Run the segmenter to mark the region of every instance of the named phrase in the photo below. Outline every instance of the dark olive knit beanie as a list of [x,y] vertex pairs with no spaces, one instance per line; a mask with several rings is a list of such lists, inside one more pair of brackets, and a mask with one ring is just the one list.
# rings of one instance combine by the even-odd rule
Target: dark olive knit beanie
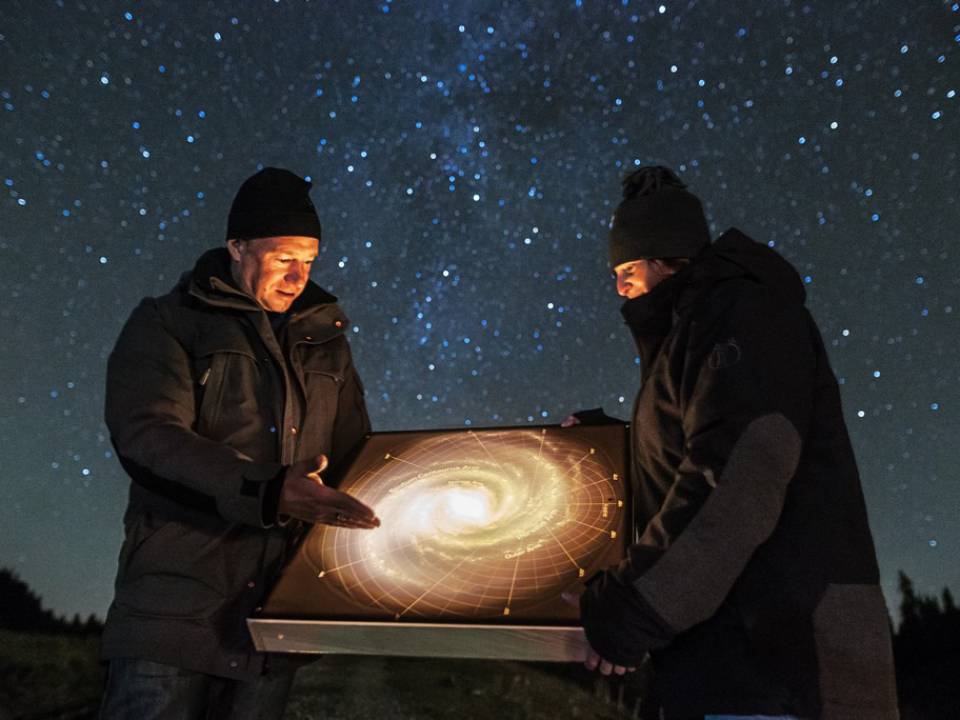
[[233,201],[228,218],[227,239],[250,239],[281,236],[321,237],[321,225],[315,208],[309,196],[312,184],[290,171],[273,167],[267,167],[250,177],[242,184]]
[[669,169],[661,166],[646,166],[635,171],[623,179],[623,199],[615,211],[609,237],[610,267],[640,259],[667,258],[693,258],[710,242],[709,231],[701,203],[697,197],[686,190],[684,183]]

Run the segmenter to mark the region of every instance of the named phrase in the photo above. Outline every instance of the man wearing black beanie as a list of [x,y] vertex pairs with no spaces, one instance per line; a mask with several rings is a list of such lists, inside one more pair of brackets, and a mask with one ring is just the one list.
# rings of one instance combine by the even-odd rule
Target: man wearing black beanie
[[[638,537],[619,566],[592,577],[580,599],[581,619],[592,650],[586,665],[607,675],[636,667],[649,653],[666,720],[747,717],[893,720],[898,717],[888,621],[858,472],[843,419],[839,393],[819,331],[804,305],[805,291],[797,272],[776,252],[732,228],[711,244],[701,202],[665,167],[647,167],[627,176],[609,237],[610,260],[619,293],[627,299],[621,310],[641,355],[642,380],[631,423],[631,459]],[[568,418],[565,424],[590,421],[603,413],[594,411]]]
[[121,464],[132,480],[115,591],[104,628],[102,654],[110,663],[100,718],[148,720],[155,718],[280,718],[293,677],[293,667],[254,650],[246,626],[291,549],[312,522],[367,530],[380,524],[373,510],[348,495],[323,484],[321,476],[328,464],[336,465],[371,427],[345,333],[349,323],[332,296],[308,279],[321,239],[321,226],[309,194],[311,184],[290,171],[267,167],[245,181],[235,196],[228,218],[226,246],[206,252],[166,296],[143,299],[126,323],[108,362],[105,418]]

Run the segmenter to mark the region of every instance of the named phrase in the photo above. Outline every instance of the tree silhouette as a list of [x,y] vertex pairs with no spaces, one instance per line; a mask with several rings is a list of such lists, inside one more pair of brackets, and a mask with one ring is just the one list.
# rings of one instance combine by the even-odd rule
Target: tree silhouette
[[0,604],[0,627],[13,630],[29,630],[50,631],[57,628],[57,621],[50,610],[45,610],[39,597],[32,592],[28,586],[11,571],[6,569],[0,569],[0,596],[4,597],[4,602]]
[[917,595],[911,580],[901,571],[898,578],[901,595],[900,614],[900,626],[894,638],[894,652],[896,665],[898,691],[904,720],[955,720],[960,712],[960,687],[956,681],[960,674],[960,612],[955,605],[950,591],[944,587],[940,601],[934,596]]
[[92,614],[84,622],[78,614],[69,622],[43,607],[42,600],[11,570],[0,567],[0,597],[4,598],[0,606],[0,628],[16,631],[31,632],[46,632],[76,634],[89,634],[99,632],[102,628],[100,621]]

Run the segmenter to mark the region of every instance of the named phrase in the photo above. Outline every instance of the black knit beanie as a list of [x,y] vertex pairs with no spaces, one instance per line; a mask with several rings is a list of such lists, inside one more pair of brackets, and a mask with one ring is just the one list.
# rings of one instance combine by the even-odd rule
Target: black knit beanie
[[233,201],[228,218],[227,239],[250,239],[281,236],[321,237],[321,225],[315,208],[308,195],[312,184],[288,170],[271,167],[267,167],[249,178],[242,184]]
[[672,171],[662,166],[646,166],[635,171],[623,179],[623,199],[615,211],[609,236],[610,267],[639,259],[670,258],[693,258],[710,242],[709,231],[701,203],[686,187]]

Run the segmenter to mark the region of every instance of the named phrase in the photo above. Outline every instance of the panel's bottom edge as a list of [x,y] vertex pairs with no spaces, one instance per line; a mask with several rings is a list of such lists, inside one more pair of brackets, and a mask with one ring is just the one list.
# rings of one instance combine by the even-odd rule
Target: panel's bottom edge
[[281,620],[256,618],[247,621],[256,649],[263,652],[310,654],[340,654],[409,657],[431,657],[536,661],[575,662],[586,659],[589,648],[582,627],[532,626],[501,626],[454,624]]

